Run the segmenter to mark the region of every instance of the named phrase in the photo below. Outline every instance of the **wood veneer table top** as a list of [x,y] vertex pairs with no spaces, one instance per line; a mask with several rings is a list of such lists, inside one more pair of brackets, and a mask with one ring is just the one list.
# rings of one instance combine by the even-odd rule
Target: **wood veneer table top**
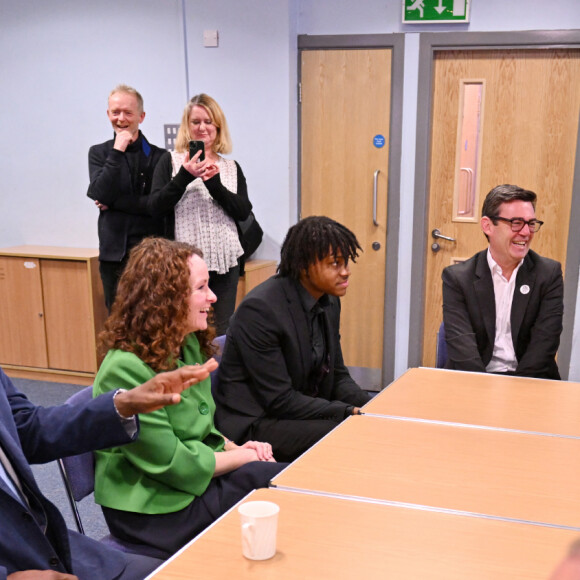
[[579,534],[569,530],[440,513],[269,489],[254,492],[246,499],[275,501],[280,507],[276,555],[270,560],[253,562],[242,557],[239,516],[236,509],[232,510],[149,578],[157,580],[189,580],[193,578],[274,580],[376,578],[456,580],[546,580]]
[[362,415],[349,418],[272,481],[276,486],[386,501],[406,503],[528,521],[541,522],[580,529],[580,494],[577,489],[580,478],[580,440],[548,436],[374,417]]
[[547,380],[426,368],[416,368],[409,370],[370,401],[363,409],[367,413],[486,426],[580,437],[580,383]]

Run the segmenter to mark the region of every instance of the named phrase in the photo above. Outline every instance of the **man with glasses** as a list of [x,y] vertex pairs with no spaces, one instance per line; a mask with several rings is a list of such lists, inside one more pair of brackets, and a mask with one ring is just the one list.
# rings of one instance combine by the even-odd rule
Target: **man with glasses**
[[555,356],[559,346],[563,314],[563,281],[560,263],[541,256],[529,249],[532,239],[543,223],[535,217],[536,193],[513,185],[500,185],[491,190],[486,197],[482,209],[481,227],[490,244],[488,248],[462,263],[446,267],[443,272],[443,315],[448,353],[447,367],[458,370],[498,373],[554,379],[560,378]]

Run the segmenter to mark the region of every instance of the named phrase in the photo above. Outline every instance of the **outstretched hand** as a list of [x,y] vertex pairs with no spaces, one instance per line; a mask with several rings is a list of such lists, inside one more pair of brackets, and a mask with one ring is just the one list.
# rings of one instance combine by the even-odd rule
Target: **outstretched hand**
[[219,366],[216,360],[212,358],[201,365],[184,366],[172,371],[160,373],[148,381],[128,391],[119,393],[114,400],[116,408],[122,417],[130,417],[139,413],[149,413],[169,405],[178,404],[181,399],[180,392],[208,378],[211,372]]

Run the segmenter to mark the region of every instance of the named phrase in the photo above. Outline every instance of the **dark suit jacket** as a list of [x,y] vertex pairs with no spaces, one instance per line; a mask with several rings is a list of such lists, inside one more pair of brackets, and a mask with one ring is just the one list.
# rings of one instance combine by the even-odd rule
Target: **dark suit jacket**
[[330,371],[320,385],[317,398],[306,394],[311,365],[311,342],[307,316],[302,306],[296,282],[284,277],[274,276],[257,287],[246,296],[231,319],[219,372],[219,385],[216,395],[216,426],[234,440],[244,441],[253,422],[264,417],[283,419],[332,419],[338,422],[344,418],[347,406],[360,406],[368,402],[370,396],[354,382],[343,362],[339,333],[340,311],[340,299],[331,296],[326,312],[328,345],[330,360]]
[[[560,263],[541,256],[530,250],[517,274],[511,313],[511,331],[517,362],[516,375],[555,379],[561,378],[554,358],[559,346],[563,314],[563,281]],[[495,325],[496,317],[493,281],[485,250],[462,263],[445,268],[442,275],[443,283],[443,317],[449,358],[446,367],[461,370],[484,372],[492,356],[495,337]]]
[[43,533],[29,509],[9,492],[6,483],[0,477],[0,578],[15,571],[52,569],[78,575],[80,580],[115,579],[127,565],[121,553],[87,537],[68,530],[59,510],[43,496],[35,480],[29,463],[44,463],[63,456],[78,454],[92,449],[112,446],[128,442],[130,439],[118,418],[112,400],[113,393],[91,400],[88,404],[73,407],[66,405],[47,408],[37,407],[18,391],[0,368],[0,444],[8,457],[35,512],[42,514],[47,524],[47,535]]
[[[108,206],[107,210],[99,212],[98,224],[99,244],[99,259],[105,261],[120,262],[130,248],[146,236],[166,236],[167,226],[164,218],[149,215],[143,200],[150,194],[155,166],[166,151],[149,143],[141,133],[138,141],[128,147],[126,153],[113,149],[114,139],[91,147],[88,154],[90,183],[86,196]],[[136,157],[142,147],[142,141],[146,142],[150,149],[146,167],[142,175],[138,177],[132,175],[128,157]]]

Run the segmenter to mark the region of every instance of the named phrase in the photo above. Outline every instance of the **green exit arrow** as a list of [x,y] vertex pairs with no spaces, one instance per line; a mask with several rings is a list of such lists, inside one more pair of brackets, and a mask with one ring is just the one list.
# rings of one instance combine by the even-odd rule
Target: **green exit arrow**
[[440,23],[469,22],[469,8],[470,0],[403,0],[403,23]]

